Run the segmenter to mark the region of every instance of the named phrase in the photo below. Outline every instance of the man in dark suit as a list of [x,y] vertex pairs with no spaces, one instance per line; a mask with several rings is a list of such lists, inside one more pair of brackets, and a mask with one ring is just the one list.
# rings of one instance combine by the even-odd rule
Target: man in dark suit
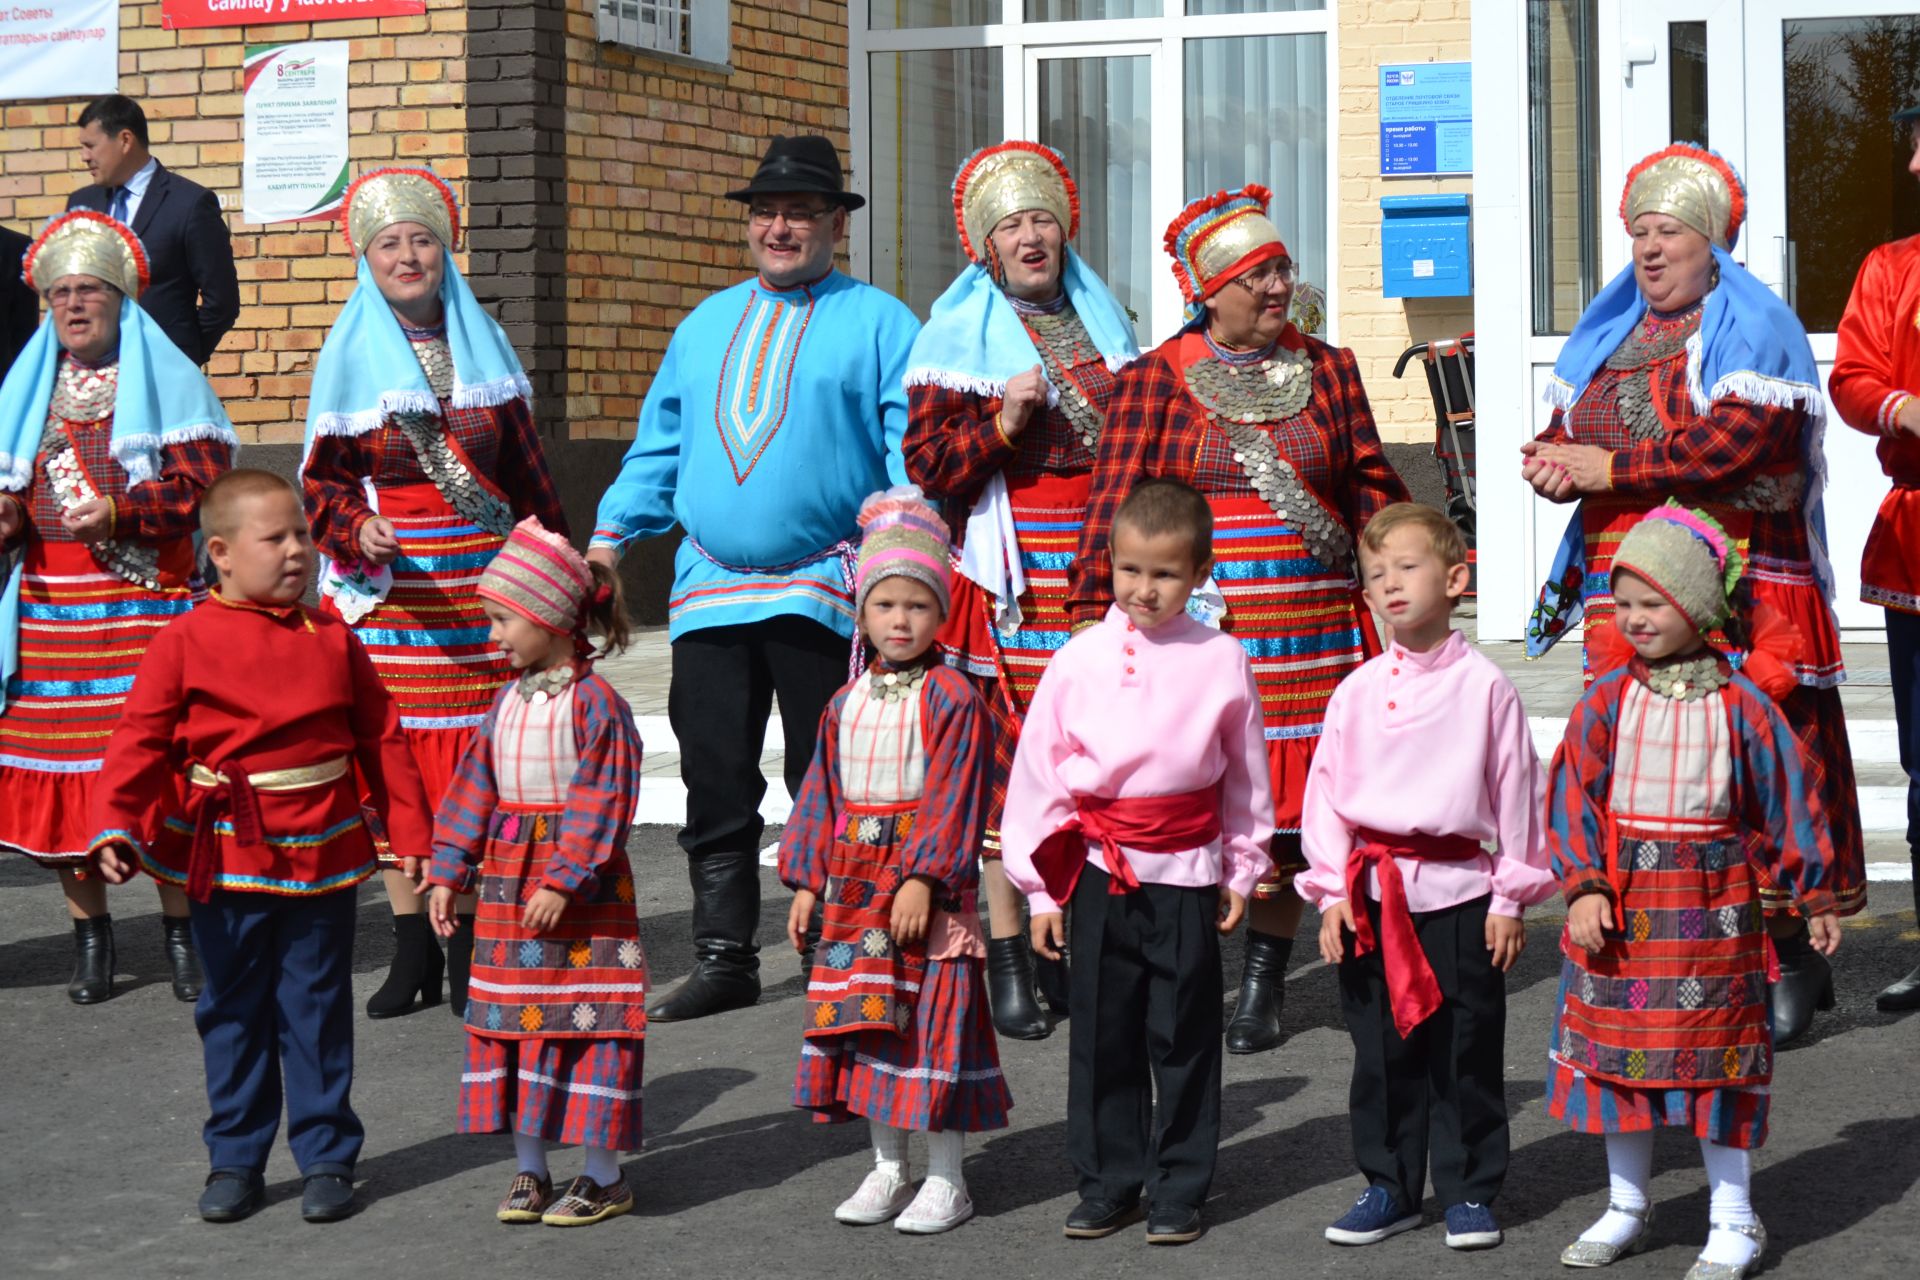
[[240,304],[230,234],[214,193],[164,168],[149,152],[147,120],[139,104],[116,93],[95,100],[80,114],[80,147],[94,182],[70,195],[66,208],[106,212],[129,224],[144,245],[152,279],[138,301],[187,356],[203,366],[239,315]]
[[19,353],[31,338],[39,322],[39,298],[22,277],[22,261],[31,241],[29,237],[7,227],[0,227],[0,381],[4,379]]

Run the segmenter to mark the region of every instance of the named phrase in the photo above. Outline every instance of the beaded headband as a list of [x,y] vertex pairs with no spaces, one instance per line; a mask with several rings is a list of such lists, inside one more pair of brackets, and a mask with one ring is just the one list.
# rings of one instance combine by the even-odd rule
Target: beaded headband
[[945,521],[926,503],[919,487],[907,485],[872,494],[863,503],[857,519],[862,533],[856,573],[856,612],[863,610],[866,597],[877,584],[890,577],[906,577],[922,583],[935,593],[944,613],[951,610],[950,542]]
[[27,252],[22,262],[23,277],[38,293],[45,294],[58,280],[75,274],[96,277],[136,300],[150,280],[148,259],[136,235],[128,227],[105,214],[80,209],[55,218]]
[[363,174],[348,187],[343,201],[341,219],[350,252],[357,256],[363,254],[368,243],[384,229],[399,222],[414,222],[428,227],[448,250],[457,249],[461,228],[458,204],[450,186],[427,168],[383,168]]

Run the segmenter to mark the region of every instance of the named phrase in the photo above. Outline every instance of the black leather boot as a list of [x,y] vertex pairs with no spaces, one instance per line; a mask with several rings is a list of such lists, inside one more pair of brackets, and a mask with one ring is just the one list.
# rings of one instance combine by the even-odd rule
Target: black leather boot
[[395,952],[386,980],[367,1002],[366,1013],[371,1020],[400,1016],[440,1003],[445,963],[426,914],[421,912],[394,917]]
[[172,991],[175,998],[183,1002],[197,1001],[204,982],[203,972],[192,942],[189,918],[162,915],[163,947],[170,965]]
[[1810,1027],[1816,1010],[1830,1010],[1835,1004],[1831,966],[1826,958],[1811,947],[1804,921],[1798,931],[1790,937],[1773,939],[1781,975],[1770,991],[1774,1044],[1783,1047],[1804,1035]]
[[115,995],[113,977],[116,957],[111,915],[103,916],[73,920],[75,936],[75,968],[67,990],[73,1003],[85,1005],[105,1001]]
[[1904,1012],[1920,1009],[1920,965],[1882,990],[1876,997],[1876,1008],[1883,1012]]
[[1027,937],[1016,935],[1008,938],[989,938],[987,945],[986,985],[993,1024],[1000,1036],[1021,1040],[1042,1040],[1051,1034],[1051,1024],[1035,997],[1034,953]]
[[1281,1021],[1285,993],[1284,984],[1286,967],[1294,940],[1248,929],[1243,978],[1234,1015],[1225,1032],[1225,1048],[1230,1054],[1243,1055],[1266,1051],[1278,1046],[1283,1040]]
[[689,875],[694,894],[693,915],[695,966],[688,978],[671,994],[649,1008],[649,1017],[661,1021],[689,1020],[755,1004],[760,994],[758,947],[754,940],[760,905],[758,852],[716,852],[689,857]]
[[464,1018],[468,994],[468,988],[474,944],[474,916],[469,914],[458,914],[455,931],[446,941],[447,986],[448,1002],[456,1018]]

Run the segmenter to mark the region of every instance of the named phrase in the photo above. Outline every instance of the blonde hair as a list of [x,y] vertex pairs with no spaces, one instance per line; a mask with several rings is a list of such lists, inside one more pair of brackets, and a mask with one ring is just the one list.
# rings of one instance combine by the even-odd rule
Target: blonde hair
[[245,500],[269,494],[284,494],[300,505],[300,494],[290,481],[275,473],[251,468],[235,468],[220,474],[205,491],[200,499],[198,515],[202,536],[232,538],[238,522],[240,504]]
[[1361,536],[1361,545],[1366,552],[1378,554],[1388,536],[1398,529],[1410,526],[1425,530],[1430,550],[1449,568],[1469,562],[1465,539],[1456,525],[1441,511],[1433,507],[1409,502],[1392,503],[1377,512],[1367,524]]

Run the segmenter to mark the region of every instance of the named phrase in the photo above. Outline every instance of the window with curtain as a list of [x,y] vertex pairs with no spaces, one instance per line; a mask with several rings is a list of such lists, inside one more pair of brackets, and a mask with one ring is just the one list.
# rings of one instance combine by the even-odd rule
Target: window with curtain
[[1328,95],[1325,35],[1305,34],[1188,40],[1185,44],[1185,193],[1188,199],[1255,181],[1274,190],[1271,216],[1304,280],[1328,290]]
[[966,263],[953,222],[951,180],[964,157],[1005,137],[1002,121],[1001,55],[998,49],[971,48],[871,54],[869,64],[871,139],[870,182],[873,283],[901,298],[921,318]]
[[975,25],[1000,21],[1002,0],[870,0],[868,11],[869,30],[882,30]]
[[1536,335],[1567,334],[1600,286],[1597,101],[1596,0],[1528,0],[1529,143],[1531,158],[1531,205],[1533,240],[1532,313]]
[[1075,247],[1135,317],[1136,335],[1144,347],[1150,341],[1150,273],[1158,235],[1151,219],[1151,59],[1143,55],[1122,56],[1048,59],[1039,62],[1039,140],[1060,152],[1077,178],[1082,207],[1081,226]]

